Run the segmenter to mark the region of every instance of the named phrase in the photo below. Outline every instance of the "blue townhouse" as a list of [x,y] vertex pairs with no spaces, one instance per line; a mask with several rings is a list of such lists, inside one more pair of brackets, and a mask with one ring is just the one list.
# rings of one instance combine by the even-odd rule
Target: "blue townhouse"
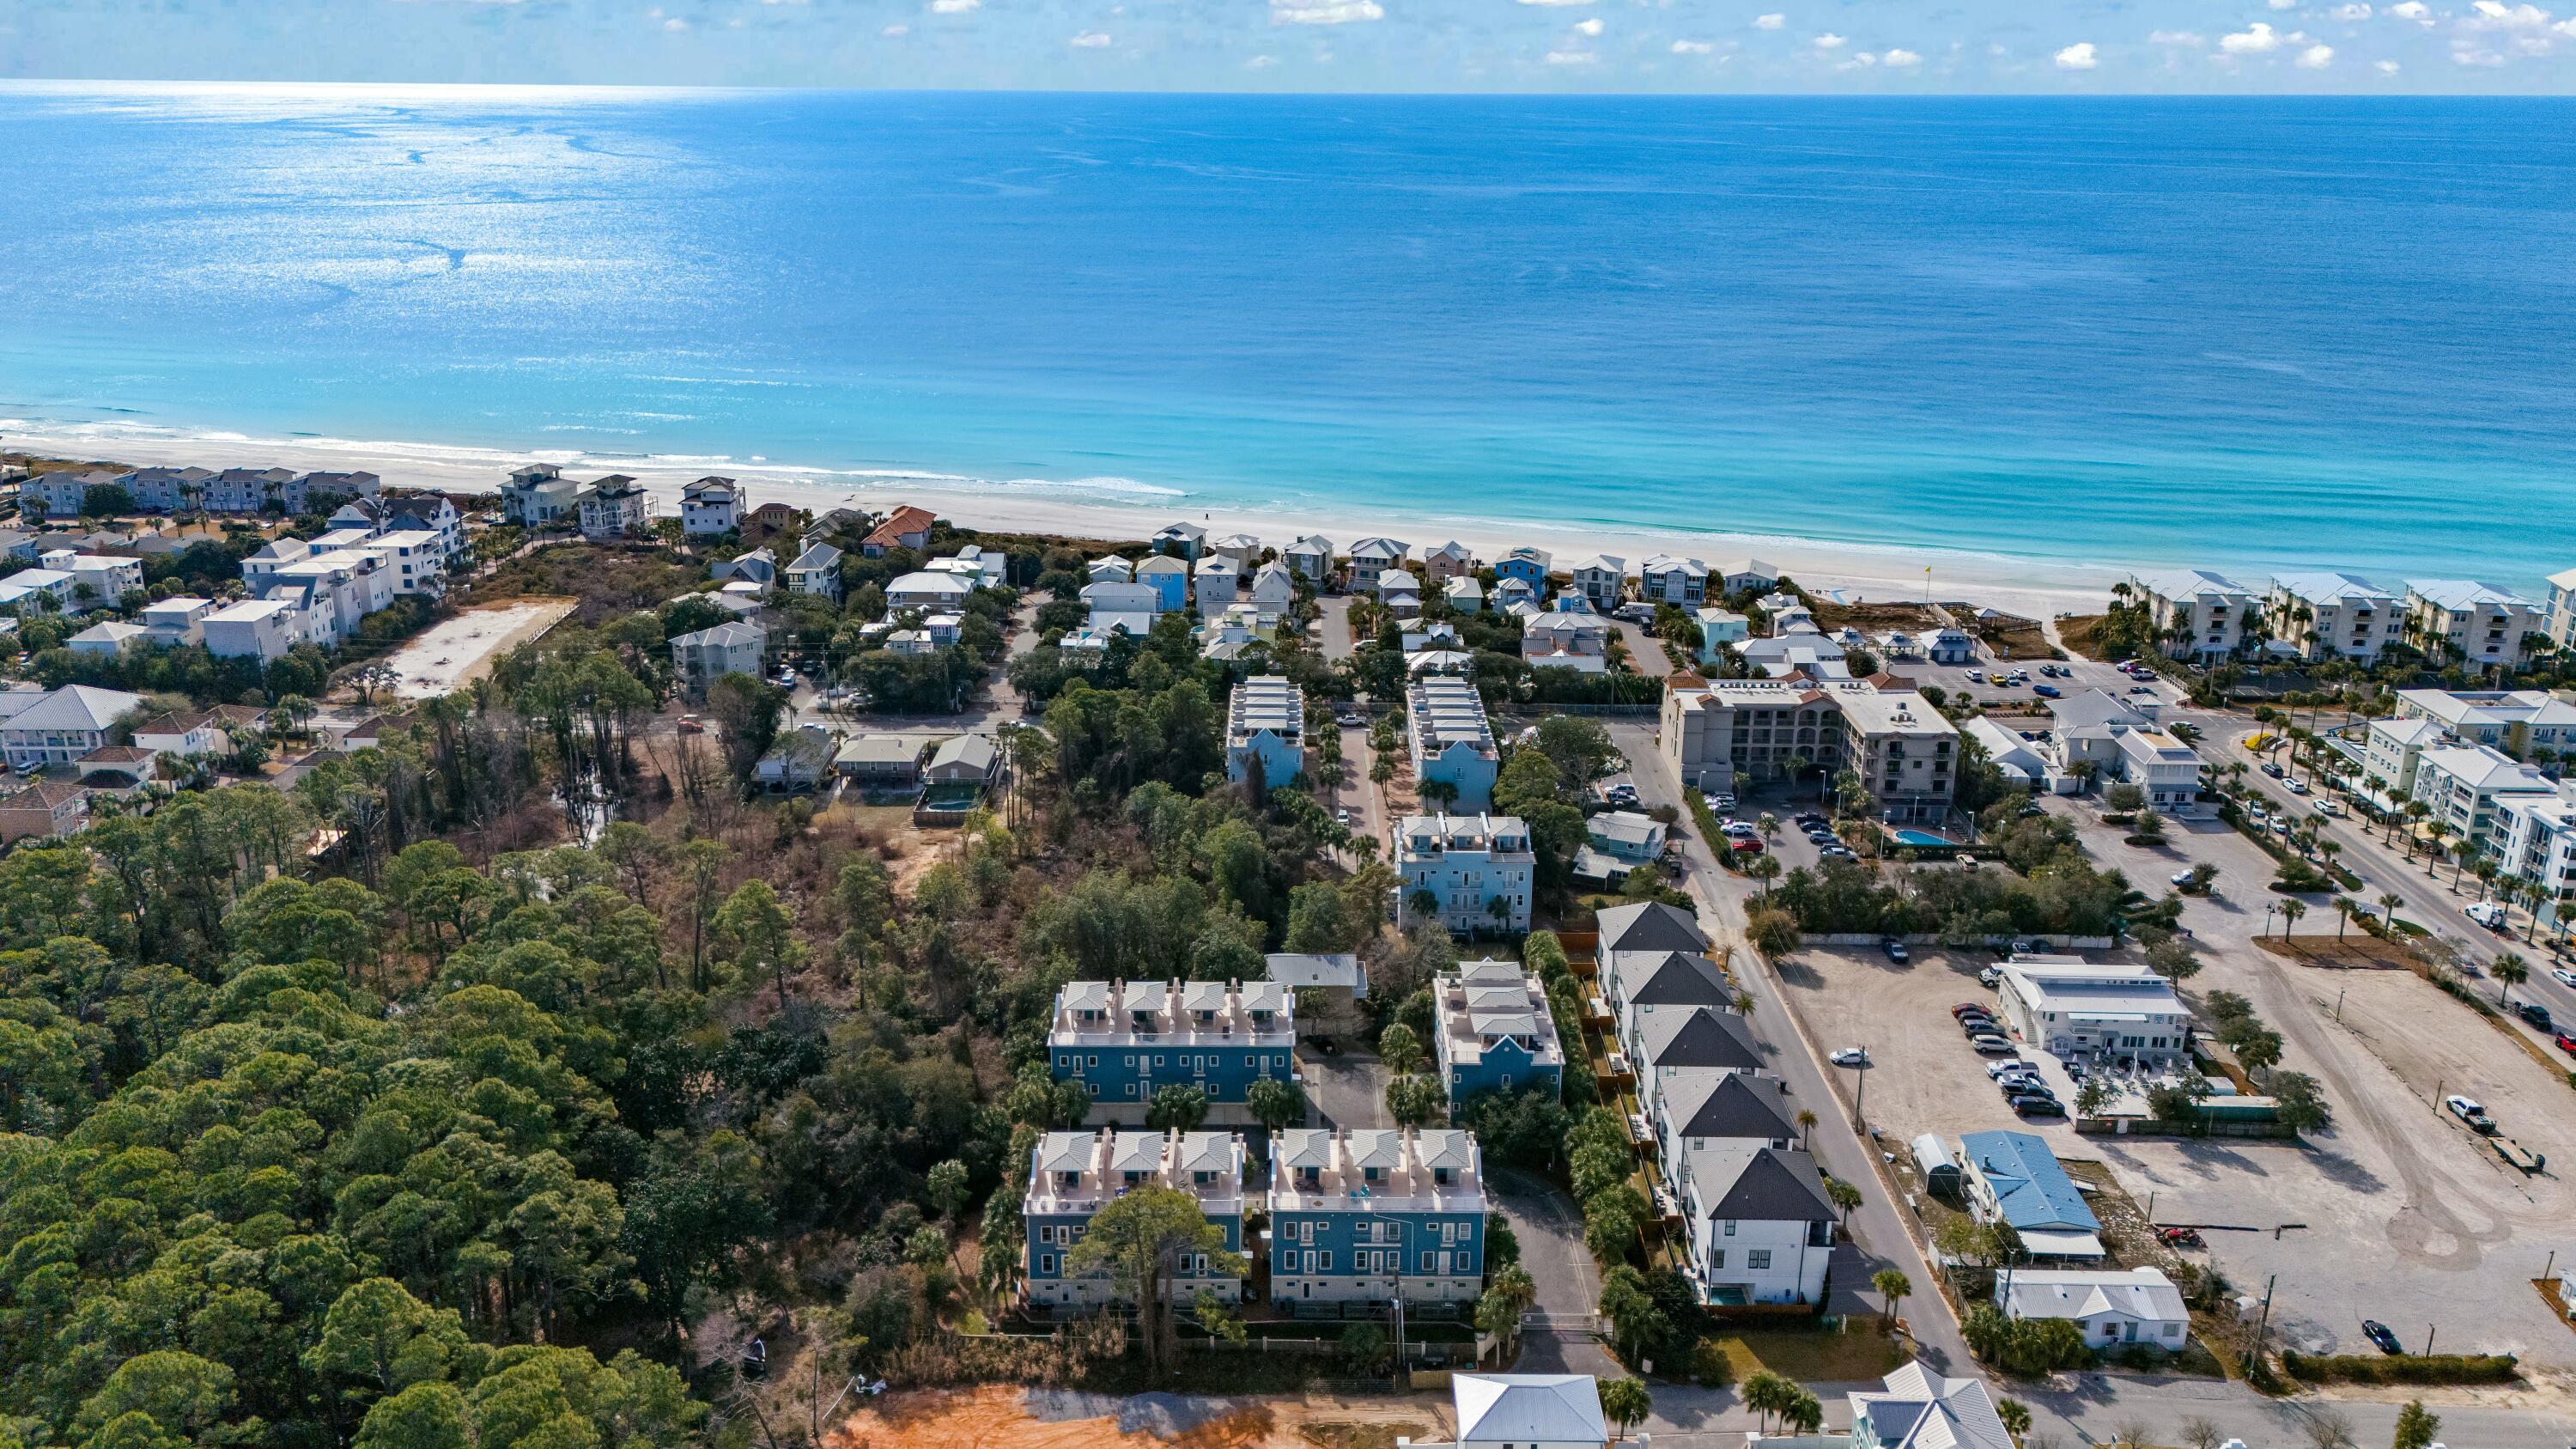
[[1531,586],[1535,597],[1544,597],[1553,558],[1548,551],[1534,546],[1522,546],[1513,549],[1495,562],[1493,569],[1497,582],[1516,580]]
[[1552,1096],[1559,1094],[1566,1056],[1542,984],[1516,962],[1488,959],[1466,963],[1435,978],[1434,1050],[1453,1110],[1479,1092],[1539,1089]]
[[1399,1294],[1407,1307],[1466,1311],[1481,1291],[1486,1210],[1478,1147],[1466,1131],[1445,1129],[1290,1129],[1277,1136],[1268,1193],[1271,1302],[1288,1315],[1344,1316],[1355,1307],[1369,1315],[1386,1310]]
[[[1193,1195],[1208,1221],[1222,1230],[1226,1252],[1241,1255],[1243,1246],[1245,1144],[1239,1135],[1213,1131],[1164,1132],[1049,1131],[1033,1150],[1031,1175],[1023,1206],[1025,1229],[1022,1300],[1031,1311],[1063,1315],[1100,1307],[1116,1298],[1115,1286],[1104,1270],[1077,1276],[1067,1270],[1068,1254],[1085,1234],[1093,1214],[1126,1193],[1151,1183]],[[1240,1300],[1243,1281],[1212,1254],[1194,1253],[1178,1264],[1169,1284],[1174,1302],[1190,1303],[1203,1288],[1229,1304]]]
[[1288,987],[1272,982],[1172,981],[1091,981],[1070,983],[1058,993],[1049,1039],[1052,1076],[1084,1085],[1095,1102],[1092,1120],[1139,1125],[1156,1090],[1171,1085],[1197,1086],[1207,1094],[1214,1122],[1248,1122],[1247,1091],[1254,1081],[1293,1079],[1294,1010]]

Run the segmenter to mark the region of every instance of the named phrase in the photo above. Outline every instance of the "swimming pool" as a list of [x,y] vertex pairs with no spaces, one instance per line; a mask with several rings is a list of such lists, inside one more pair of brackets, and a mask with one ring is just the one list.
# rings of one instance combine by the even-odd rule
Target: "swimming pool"
[[1946,847],[1955,843],[1939,835],[1916,829],[1891,827],[1891,834],[1896,842],[1903,845],[1922,847]]

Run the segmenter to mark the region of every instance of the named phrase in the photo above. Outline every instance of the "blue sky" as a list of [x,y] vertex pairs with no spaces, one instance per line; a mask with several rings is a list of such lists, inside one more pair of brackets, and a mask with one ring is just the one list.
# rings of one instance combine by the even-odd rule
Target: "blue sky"
[[1184,90],[2451,93],[2576,91],[2576,0],[2218,0],[1592,0],[13,0],[0,7],[0,78],[892,86]]

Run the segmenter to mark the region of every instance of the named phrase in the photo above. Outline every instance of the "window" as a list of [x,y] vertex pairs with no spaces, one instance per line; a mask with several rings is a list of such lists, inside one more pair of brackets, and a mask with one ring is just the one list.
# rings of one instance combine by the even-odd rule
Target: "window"
[[1052,1275],[1055,1271],[1055,1254],[1041,1254],[1039,1258],[1038,1271],[1043,1275]]
[[1738,1226],[1738,1220],[1729,1219],[1724,1221],[1724,1235],[1730,1237],[1736,1235]]
[[1331,1250],[1327,1249],[1319,1252],[1320,1271],[1328,1272],[1332,1271],[1333,1257]]
[[1710,1259],[1711,1270],[1723,1270],[1726,1265],[1726,1250],[1722,1249],[1711,1250]]
[[1757,1271],[1770,1269],[1772,1253],[1769,1249],[1747,1250],[1747,1270]]

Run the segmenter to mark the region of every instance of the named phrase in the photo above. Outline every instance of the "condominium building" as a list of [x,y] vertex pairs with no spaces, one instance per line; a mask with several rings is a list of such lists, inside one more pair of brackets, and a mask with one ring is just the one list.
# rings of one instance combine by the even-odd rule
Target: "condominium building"
[[1489,959],[1465,963],[1436,977],[1433,985],[1435,1057],[1453,1109],[1480,1092],[1540,1090],[1552,1099],[1559,1093],[1566,1058],[1543,985],[1517,962]]
[[1305,706],[1302,691],[1283,676],[1267,675],[1251,677],[1236,685],[1230,698],[1226,740],[1226,765],[1229,782],[1241,783],[1251,779],[1257,764],[1265,788],[1275,788],[1292,783],[1304,775]]
[[2242,644],[2247,620],[2256,607],[2257,594],[2232,579],[2211,570],[2183,570],[2134,574],[2128,580],[2133,600],[2146,606],[2156,642],[2165,653],[2178,658],[2220,658],[2234,654]]
[[2482,849],[2489,848],[2497,824],[2499,801],[2508,796],[2554,797],[2558,785],[2533,767],[2488,746],[2443,746],[2423,750],[2418,758],[2411,795],[2431,808],[2428,819],[2446,826],[2453,838],[2468,841]]
[[1795,674],[1779,679],[1713,681],[1707,685],[1666,691],[1661,744],[1683,782],[1708,790],[1732,791],[1740,774],[1754,783],[1786,776],[1794,763],[1834,775],[1847,767],[1857,771],[1871,796],[1874,812],[1887,821],[1936,820],[1947,814],[1957,784],[1958,730],[1912,689],[1883,688],[1873,680],[1817,679]]
[[298,643],[311,642],[314,628],[312,613],[302,596],[290,594],[277,597],[240,601],[208,614],[202,619],[203,641],[208,651],[216,657],[250,657],[269,662],[284,656]]
[[2361,576],[2337,571],[2275,575],[2266,603],[2266,614],[2273,637],[2309,663],[2341,658],[2367,664],[2375,661],[2385,645],[2402,640],[2403,611],[2399,597]]
[[1409,686],[1407,702],[1408,743],[1417,787],[1434,782],[1455,788],[1449,803],[1462,812],[1488,810],[1499,767],[1499,750],[1478,689],[1463,680],[1447,677],[1424,677]]
[[2456,691],[2433,689],[2397,690],[2395,720],[2426,720],[2438,724],[2451,740],[2463,745],[2490,745],[2518,759],[2534,758],[2542,751],[2553,755],[2576,751],[2576,702],[2542,690],[2488,691]]
[[2515,793],[2498,797],[2489,845],[2503,875],[2541,887],[2547,893],[2549,919],[2564,919],[2569,899],[2576,898],[2576,786],[2562,784],[2553,794]]
[[2526,635],[2540,631],[2540,610],[2509,587],[2473,580],[2418,579],[2406,582],[2404,631],[2408,642],[2436,663],[2510,671],[2522,664]]
[[2424,750],[2443,747],[2452,737],[2438,720],[2423,717],[2407,718],[2402,716],[2368,721],[2361,740],[2363,773],[2366,783],[2386,797],[2385,802],[2401,803],[2413,797],[2417,766]]
[[[1077,1274],[1071,1267],[1071,1256],[1098,1212],[1131,1191],[1152,1185],[1191,1195],[1206,1220],[1223,1234],[1223,1252],[1239,1260],[1244,1248],[1245,1144],[1239,1135],[1217,1131],[1155,1132],[1102,1130],[1046,1132],[1032,1152],[1031,1172],[1024,1202],[1023,1301],[1033,1310],[1058,1314],[1117,1302],[1118,1290],[1107,1268]],[[1240,1301],[1243,1280],[1213,1253],[1194,1251],[1181,1257],[1167,1281],[1171,1302],[1187,1304],[1203,1290],[1228,1303]]]
[[2576,651],[2576,569],[2568,569],[2552,575],[2547,579],[2548,597],[2543,626],[2548,636],[2561,650]]
[[576,502],[579,529],[585,538],[595,540],[627,539],[642,534],[652,511],[650,495],[630,476],[610,474],[579,490]]
[[1195,1086],[1203,1091],[1212,1107],[1238,1117],[1253,1082],[1293,1078],[1294,1010],[1289,990],[1275,982],[1114,981],[1070,982],[1056,996],[1048,1040],[1052,1076],[1084,1085],[1105,1121],[1140,1121],[1156,1090],[1169,1086]]
[[579,483],[563,477],[558,464],[531,464],[513,471],[501,489],[501,511],[506,521],[525,528],[540,529],[566,525],[577,522]]
[[1536,855],[1525,823],[1517,816],[1443,814],[1407,816],[1398,828],[1394,842],[1394,863],[1401,882],[1401,901],[1408,918],[1423,893],[1433,897],[1441,925],[1453,931],[1499,930],[1516,933],[1529,929]]
[[1353,1130],[1300,1128],[1278,1134],[1269,1193],[1272,1304],[1289,1313],[1340,1313],[1346,1305],[1382,1306],[1399,1297],[1408,1305],[1469,1305],[1481,1291],[1486,1206],[1478,1147],[1470,1133],[1454,1129]]

